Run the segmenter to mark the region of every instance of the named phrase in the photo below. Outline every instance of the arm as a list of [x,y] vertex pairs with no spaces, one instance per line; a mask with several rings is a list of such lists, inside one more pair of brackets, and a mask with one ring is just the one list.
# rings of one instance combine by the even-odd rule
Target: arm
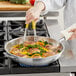
[[66,0],[36,0],[35,5],[33,8],[29,9],[26,13],[26,23],[29,23],[33,20],[37,21],[39,18],[40,14],[45,14],[49,11],[55,10],[60,8],[63,7],[66,2]]
[[44,11],[42,11],[42,14],[45,14],[49,11],[56,10],[61,8],[66,4],[67,0],[36,0],[35,3],[35,5],[40,1],[44,3],[45,7]]
[[35,6],[30,9],[26,12],[26,24],[28,24],[32,21],[35,20],[33,21],[37,21],[39,18],[41,11],[43,11],[45,9],[45,5],[42,1],[38,1],[36,5],[35,3]]
[[72,36],[69,38],[69,40],[76,39],[76,28],[71,30],[68,32],[73,32]]

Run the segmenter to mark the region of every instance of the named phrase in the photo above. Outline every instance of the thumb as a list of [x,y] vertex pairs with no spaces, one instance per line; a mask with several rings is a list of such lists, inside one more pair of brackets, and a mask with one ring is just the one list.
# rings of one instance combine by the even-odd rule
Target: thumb
[[40,18],[36,18],[34,21],[37,23],[39,19]]

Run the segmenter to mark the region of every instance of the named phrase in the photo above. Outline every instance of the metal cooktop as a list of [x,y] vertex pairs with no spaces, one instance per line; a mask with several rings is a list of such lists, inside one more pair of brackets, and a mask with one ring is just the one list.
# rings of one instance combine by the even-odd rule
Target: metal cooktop
[[[34,73],[47,73],[56,72],[60,72],[60,65],[58,60],[52,63],[51,63],[47,66],[35,67],[27,66],[23,66],[9,58],[5,57],[3,53],[5,52],[4,47],[5,43],[10,40],[18,37],[23,36],[24,32],[25,22],[23,21],[8,21],[7,23],[3,21],[1,22],[0,23],[0,74],[19,74]],[[36,32],[37,30],[37,35],[40,36],[50,37],[49,33],[48,32],[47,27],[43,20],[41,20],[37,23],[36,27],[37,26]],[[33,32],[31,28],[31,23],[28,31],[27,34],[28,35],[33,35]]]

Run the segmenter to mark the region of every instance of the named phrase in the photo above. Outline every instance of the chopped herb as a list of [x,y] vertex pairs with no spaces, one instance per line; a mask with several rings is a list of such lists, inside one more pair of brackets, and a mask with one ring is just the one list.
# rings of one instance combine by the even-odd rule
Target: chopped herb
[[25,48],[24,50],[28,50],[30,48],[26,47]]
[[30,49],[31,48],[33,48],[33,45],[28,45],[27,47]]
[[44,44],[47,45],[48,43],[49,42],[45,41]]
[[22,49],[22,51],[26,51],[30,48],[26,47]]
[[31,54],[31,55],[38,54],[42,56],[42,54],[45,52],[43,51],[39,52],[36,52]]
[[33,45],[33,48],[38,48],[40,46],[38,45]]
[[40,52],[41,57],[42,55],[42,53]]
[[27,53],[28,56],[31,56],[35,54],[41,54],[38,52],[37,52],[30,54],[31,53]]
[[44,53],[45,52],[46,52],[42,47],[38,47],[39,50],[40,48],[40,51]]
[[35,54],[38,54],[42,56],[42,54],[45,52],[37,52],[30,54],[31,53],[27,53],[28,56],[31,56]]
[[49,43],[46,41],[44,41],[44,47]]
[[34,52],[36,53],[32,53],[31,55],[38,54],[40,54],[40,52]]
[[46,53],[46,51],[41,51],[40,53],[41,57],[43,53]]
[[38,41],[41,42],[43,41]]
[[23,48],[23,44],[20,44],[19,49]]
[[59,53],[62,51],[58,50]]
[[28,53],[25,55],[32,56],[30,55],[32,54]]
[[50,43],[48,44],[52,45],[54,44]]
[[41,46],[39,45],[29,45],[26,47],[31,48],[37,48]]

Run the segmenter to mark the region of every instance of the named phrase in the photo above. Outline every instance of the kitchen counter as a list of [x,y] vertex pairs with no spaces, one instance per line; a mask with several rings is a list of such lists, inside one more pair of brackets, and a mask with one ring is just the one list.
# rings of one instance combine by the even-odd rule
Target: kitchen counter
[[28,5],[24,4],[26,5],[18,4],[14,4],[7,1],[0,1],[0,11],[25,11],[32,7],[31,5]]
[[38,74],[17,74],[13,75],[15,74],[11,75],[0,75],[1,76],[74,76],[70,73],[42,73],[44,74],[40,73]]

